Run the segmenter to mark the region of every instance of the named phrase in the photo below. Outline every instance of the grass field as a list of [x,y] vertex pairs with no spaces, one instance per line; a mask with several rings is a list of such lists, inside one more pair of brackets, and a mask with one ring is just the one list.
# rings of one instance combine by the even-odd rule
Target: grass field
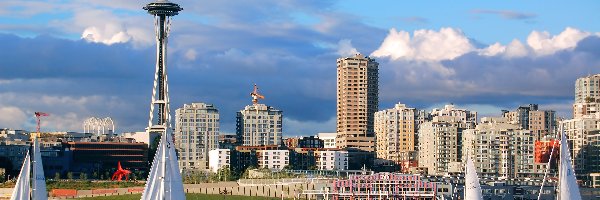
[[[94,189],[115,188],[138,187],[143,187],[145,183],[141,182],[137,182],[125,181],[121,182],[111,181],[105,181],[99,182],[85,181],[74,180],[70,181],[47,181],[47,188],[49,192],[52,189],[68,189],[87,190]],[[15,184],[14,182],[7,182],[0,184],[0,188],[13,188]]]
[[[205,194],[186,194],[186,199],[189,200],[279,200],[280,198],[257,197],[238,196],[234,196],[228,195],[224,197],[223,195]],[[141,198],[141,194],[134,194],[132,195],[107,196],[105,197],[96,197],[80,198],[77,200],[138,200]]]

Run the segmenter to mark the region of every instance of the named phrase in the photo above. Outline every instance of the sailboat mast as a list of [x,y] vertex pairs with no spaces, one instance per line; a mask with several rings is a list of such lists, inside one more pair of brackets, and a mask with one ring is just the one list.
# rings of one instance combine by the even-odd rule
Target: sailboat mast
[[[167,160],[167,151],[166,153],[167,148],[163,148],[161,149],[162,153],[161,162],[160,164],[162,165],[160,174],[161,180],[161,188],[165,188],[166,176],[167,164],[166,166]],[[168,145],[168,131],[165,131],[164,135],[160,137],[164,138],[163,145]],[[167,199],[165,193],[168,191],[166,190],[160,190],[161,195],[160,196],[162,200],[163,200]]]

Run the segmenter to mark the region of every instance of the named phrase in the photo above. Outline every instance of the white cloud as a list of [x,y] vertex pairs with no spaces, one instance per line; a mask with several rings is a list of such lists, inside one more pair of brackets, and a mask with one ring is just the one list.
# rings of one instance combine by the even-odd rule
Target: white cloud
[[529,53],[529,49],[522,43],[518,40],[514,39],[507,47],[506,45],[506,50],[503,55],[506,57],[512,58],[513,57],[520,57],[527,56]]
[[343,39],[338,42],[338,48],[337,53],[342,57],[348,57],[359,53],[356,48],[353,47],[350,39]]
[[27,118],[27,116],[24,111],[16,107],[12,106],[0,106],[0,124],[4,127],[22,127]]
[[486,48],[479,50],[479,53],[480,55],[491,56],[497,55],[506,51],[506,47],[497,42],[491,45]]
[[[43,95],[27,93],[0,93],[0,99],[2,99],[0,106],[0,128],[9,128],[16,129],[35,130],[35,125],[33,122],[33,112],[39,111],[51,114],[42,121],[43,130],[48,131],[81,131],[83,120],[89,117],[99,115],[103,116],[118,117],[110,115],[115,113],[124,112],[132,106],[121,99],[114,97],[109,97],[96,95],[88,96],[63,96]],[[121,131],[125,127],[118,127]]]
[[98,28],[94,26],[86,28],[83,32],[81,37],[87,41],[91,42],[102,43],[110,45],[116,43],[124,43],[129,41],[132,37],[126,33],[124,29],[118,25],[110,24],[106,24],[104,28]]
[[580,40],[586,37],[592,35],[588,32],[584,32],[570,27],[567,27],[564,31],[559,34],[555,36],[551,36],[548,32],[544,31],[542,32],[534,31],[528,36],[527,41],[528,46],[534,50],[537,55],[548,55],[560,50],[574,48]]
[[184,55],[186,59],[190,60],[188,61],[192,61],[196,60],[197,56],[197,54],[196,50],[192,49],[188,49],[185,53]]
[[[72,32],[81,32],[81,38],[89,42],[101,43],[109,45],[120,43],[132,42],[135,47],[143,47],[151,45],[154,43],[154,33],[152,27],[152,19],[147,16],[132,16],[120,14],[116,14],[108,10],[101,8],[87,7],[85,6],[76,10],[72,19],[65,21],[57,21],[53,22],[55,25]],[[64,24],[69,24],[68,26]]]
[[406,60],[429,61],[435,61],[452,59],[474,50],[475,49],[467,37],[463,34],[461,30],[452,28],[443,28],[439,31],[429,30],[415,30],[412,39],[407,31],[396,31],[396,29],[391,29],[388,35],[378,49],[371,54],[373,57],[389,57],[393,60],[397,60],[401,59]]
[[73,112],[69,112],[65,113],[55,114],[50,114],[50,116],[46,117],[42,120],[41,126],[42,126],[41,130],[52,131],[54,130],[59,131],[80,131],[82,128],[84,118]]
[[[576,29],[567,26],[563,32],[553,36],[545,31],[532,31],[527,38],[526,43],[520,41],[515,39],[505,46],[497,42],[484,48],[477,49],[467,36],[458,29],[452,28],[443,28],[438,31],[432,30],[418,30],[414,31],[412,39],[408,32],[391,29],[388,35],[378,49],[371,54],[373,57],[388,57],[392,60],[438,61],[445,60],[451,60],[455,58],[471,52],[476,52],[480,55],[489,56],[501,56],[508,58],[530,56],[540,56],[549,55],[561,50],[571,49],[575,47],[579,41],[593,34]],[[595,33],[596,35],[600,35],[600,33]]]

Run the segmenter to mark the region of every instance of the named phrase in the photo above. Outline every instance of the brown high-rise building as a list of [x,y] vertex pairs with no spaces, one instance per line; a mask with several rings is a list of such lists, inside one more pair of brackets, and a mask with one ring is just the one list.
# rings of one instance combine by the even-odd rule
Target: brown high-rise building
[[375,144],[374,119],[374,113],[378,111],[378,63],[373,59],[366,57],[361,54],[357,54],[353,57],[337,58],[337,139],[336,137],[337,147],[364,151],[373,153]]

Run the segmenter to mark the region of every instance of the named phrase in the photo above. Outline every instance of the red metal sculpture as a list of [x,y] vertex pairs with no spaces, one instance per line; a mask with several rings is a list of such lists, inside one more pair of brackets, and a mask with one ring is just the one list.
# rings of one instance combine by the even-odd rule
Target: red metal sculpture
[[118,181],[122,181],[122,180],[124,176],[127,181],[128,179],[128,175],[132,173],[131,172],[130,170],[126,170],[121,167],[121,164],[119,160],[118,164],[118,168],[116,172],[112,175],[112,179],[113,181],[117,180]]

